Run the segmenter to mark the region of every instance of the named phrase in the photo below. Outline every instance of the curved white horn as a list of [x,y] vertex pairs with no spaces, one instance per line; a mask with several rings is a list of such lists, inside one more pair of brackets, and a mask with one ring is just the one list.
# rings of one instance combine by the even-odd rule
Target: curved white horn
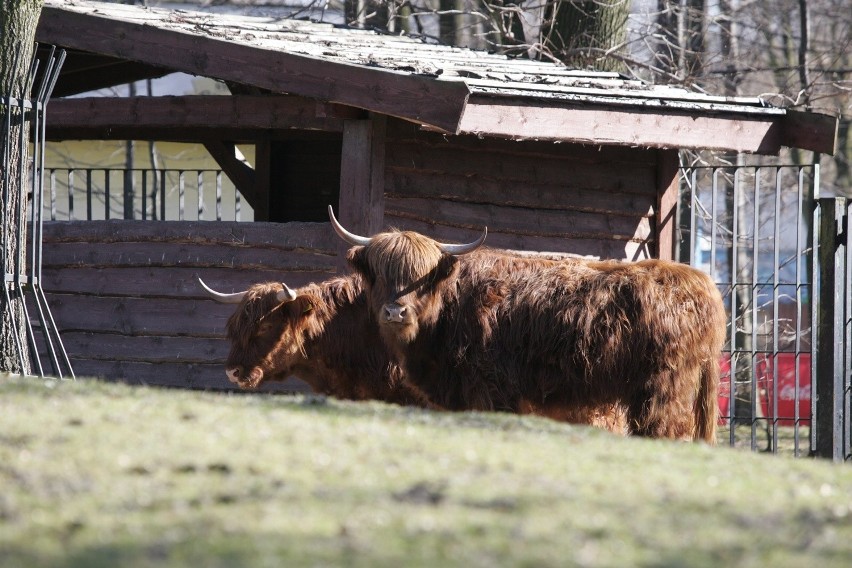
[[439,244],[439,248],[443,253],[453,255],[462,255],[473,251],[482,245],[487,235],[487,227],[483,229],[482,235],[477,240],[467,244]]
[[233,293],[222,293],[211,289],[202,281],[200,277],[197,277],[199,283],[211,298],[218,302],[222,303],[235,304],[240,302],[247,292],[246,291]]
[[328,205],[328,212],[332,226],[337,234],[345,241],[355,246],[366,246],[370,244],[372,238],[368,238],[356,235],[348,231],[338,222],[333,213],[333,209],[331,205]]
[[282,282],[283,289],[277,293],[276,297],[279,302],[291,302],[295,300],[297,296],[297,293]]

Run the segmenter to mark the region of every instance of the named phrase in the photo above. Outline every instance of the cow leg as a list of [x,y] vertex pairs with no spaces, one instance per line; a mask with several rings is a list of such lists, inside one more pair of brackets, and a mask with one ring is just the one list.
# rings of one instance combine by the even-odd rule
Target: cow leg
[[646,388],[635,393],[629,407],[628,423],[633,434],[648,437],[687,440],[693,440],[696,422],[695,400],[698,390],[699,370],[697,366],[678,373],[668,371],[655,375],[646,384]]
[[582,405],[567,403],[556,404],[552,403],[536,403],[527,399],[521,399],[518,410],[519,414],[532,414],[549,418],[558,421],[576,424],[588,425],[600,428],[622,436],[628,435],[629,431],[627,424],[627,410],[623,405],[616,403],[604,403],[596,405]]
[[464,396],[467,405],[465,410],[480,411],[484,411],[489,412],[495,410],[495,406],[487,388],[473,385],[469,385],[465,390]]

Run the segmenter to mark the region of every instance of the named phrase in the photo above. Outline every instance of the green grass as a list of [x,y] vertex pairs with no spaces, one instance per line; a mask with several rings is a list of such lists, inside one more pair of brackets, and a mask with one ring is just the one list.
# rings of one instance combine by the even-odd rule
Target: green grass
[[843,566],[852,566],[852,469],[848,465],[757,454],[725,447],[614,437],[605,432],[531,417],[480,413],[444,414],[372,403],[346,403],[318,398],[221,394],[133,387],[87,380],[67,382],[0,377],[0,565],[100,567],[381,566],[614,566]]

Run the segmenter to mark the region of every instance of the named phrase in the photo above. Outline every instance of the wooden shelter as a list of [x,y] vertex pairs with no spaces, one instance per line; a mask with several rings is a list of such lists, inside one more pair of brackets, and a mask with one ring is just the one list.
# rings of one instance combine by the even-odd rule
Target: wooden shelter
[[[345,226],[370,235],[388,226],[414,229],[443,240],[471,240],[487,225],[490,246],[521,250],[571,253],[611,258],[672,257],[679,149],[708,149],[775,155],[782,146],[834,153],[837,118],[768,106],[761,99],[710,96],[672,87],[653,86],[612,73],[571,70],[559,65],[427,43],[415,38],[313,22],[191,12],[76,0],[46,0],[36,40],[68,50],[68,56],[48,110],[47,139],[167,140],[202,143],[255,209],[255,224],[117,221],[50,223],[46,231],[44,284],[58,308],[57,319],[78,373],[178,385],[224,386],[222,332],[229,309],[204,300],[193,280],[197,273],[219,289],[239,289],[259,280],[282,277],[292,286],[338,271],[340,246],[326,222],[326,205],[335,205]],[[189,73],[224,81],[232,95],[113,98],[67,96],[173,72]],[[237,143],[256,147],[253,168],[235,157]]]

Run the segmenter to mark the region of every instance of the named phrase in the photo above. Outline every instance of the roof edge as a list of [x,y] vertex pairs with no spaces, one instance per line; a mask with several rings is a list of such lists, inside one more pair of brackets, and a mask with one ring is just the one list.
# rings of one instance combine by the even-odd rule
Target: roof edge
[[456,133],[470,92],[468,87],[463,81],[443,80],[401,72],[356,66],[345,62],[334,62],[301,54],[272,51],[211,36],[201,36],[176,29],[164,29],[142,23],[108,17],[101,13],[83,13],[60,6],[45,4],[36,32],[36,41],[94,53],[114,56],[151,65],[164,66],[177,71],[224,80],[234,81],[284,94],[291,94],[359,108],[430,126],[445,132]]

